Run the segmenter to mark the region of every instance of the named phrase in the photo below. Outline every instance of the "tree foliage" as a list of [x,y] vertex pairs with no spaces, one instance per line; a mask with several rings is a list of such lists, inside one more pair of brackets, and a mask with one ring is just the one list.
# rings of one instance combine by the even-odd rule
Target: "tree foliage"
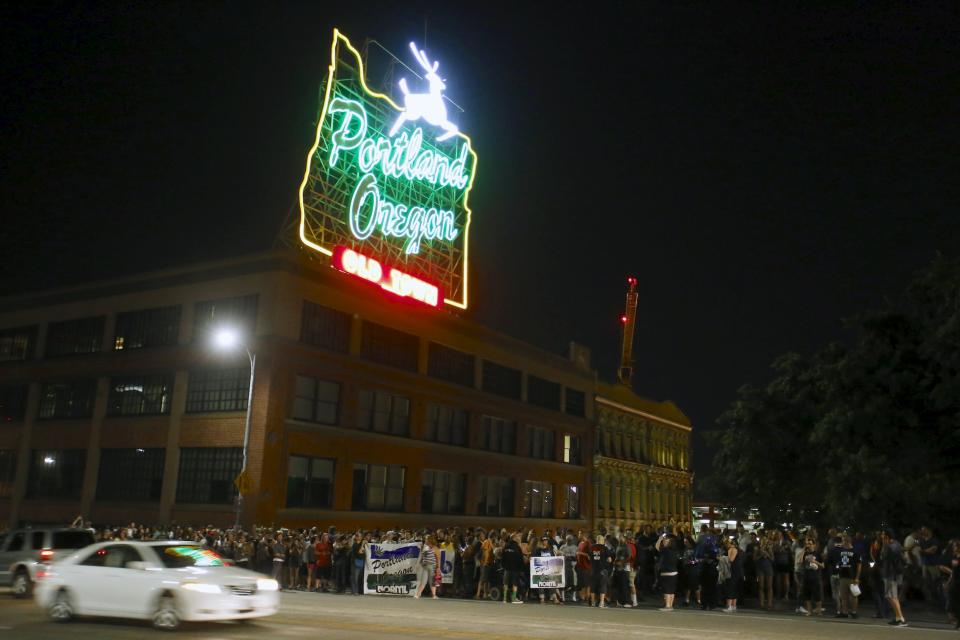
[[863,527],[915,525],[921,522],[956,529],[960,523],[960,271],[960,262],[939,258],[918,275],[899,298],[848,323],[857,335],[850,348],[831,343],[807,358],[793,353],[782,356],[773,363],[774,379],[764,387],[743,386],[735,402],[718,418],[719,430],[709,434],[716,449],[711,486],[737,505],[757,507],[765,521],[859,526]]

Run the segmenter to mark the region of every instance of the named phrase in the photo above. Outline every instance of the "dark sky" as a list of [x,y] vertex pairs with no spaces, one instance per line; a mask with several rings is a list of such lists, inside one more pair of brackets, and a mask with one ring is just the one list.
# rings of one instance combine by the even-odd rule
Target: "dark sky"
[[[589,345],[602,378],[615,372],[626,276],[639,277],[636,389],[648,397],[675,400],[701,430],[709,429],[743,382],[764,382],[772,357],[789,350],[808,351],[843,334],[840,319],[878,304],[938,252],[958,256],[960,21],[955,3],[845,3],[845,7],[783,8],[787,3],[589,3],[590,10],[492,3],[262,3],[167,2],[79,8],[73,3],[7,3],[0,11],[0,197],[2,211],[0,293],[56,285],[268,247],[294,201],[313,133],[332,30],[337,25],[358,44],[372,36],[403,57],[409,39],[423,39],[448,81],[447,95],[466,108],[459,125],[473,137],[480,161],[472,200],[473,318],[554,351],[564,351],[570,338]],[[702,443],[694,460],[699,474],[710,470]]]

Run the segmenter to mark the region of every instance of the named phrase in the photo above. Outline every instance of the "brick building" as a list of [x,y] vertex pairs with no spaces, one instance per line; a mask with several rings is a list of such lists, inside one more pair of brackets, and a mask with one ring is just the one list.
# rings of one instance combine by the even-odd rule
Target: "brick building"
[[240,471],[250,371],[245,352],[217,353],[211,346],[211,332],[220,325],[241,328],[256,359],[248,469],[251,485],[244,510],[246,524],[369,526],[476,524],[587,527],[592,488],[589,456],[596,378],[581,348],[573,359],[557,356],[437,309],[397,300],[294,249],[277,251],[0,300],[0,522],[64,522],[80,513],[98,523],[144,522],[233,523],[235,480]]

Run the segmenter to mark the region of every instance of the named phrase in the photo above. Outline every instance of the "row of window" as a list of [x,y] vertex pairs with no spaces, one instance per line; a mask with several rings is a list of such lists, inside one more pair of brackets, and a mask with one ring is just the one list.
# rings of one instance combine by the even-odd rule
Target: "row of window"
[[[98,500],[139,502],[160,500],[166,452],[164,448],[138,448],[134,449],[101,449],[96,496]],[[242,466],[242,448],[181,448],[175,501],[184,503],[230,504],[235,496],[234,481]],[[31,498],[66,499],[80,499],[86,465],[87,451],[82,449],[60,450],[32,450],[29,462],[27,496]],[[0,497],[12,497],[18,452],[11,450],[0,450]]]
[[[249,368],[235,368],[194,371],[189,374],[185,411],[189,413],[246,410],[249,386]],[[110,383],[107,412],[109,416],[165,415],[170,411],[173,383],[173,374],[115,377]],[[383,391],[359,390],[356,427],[362,430],[400,436],[409,436],[411,402],[408,397]],[[341,400],[340,383],[304,376],[296,376],[292,418],[324,424],[338,424]],[[88,418],[92,415],[96,384],[90,381],[47,383],[41,389],[39,411],[40,419]],[[469,416],[466,410],[430,403],[427,411],[426,440],[458,446],[469,446]],[[517,425],[515,421],[491,416],[482,416],[482,445],[485,450],[513,455],[517,454]],[[554,430],[533,426],[527,426],[528,451],[521,453],[535,459],[558,460]],[[23,420],[27,387],[21,386],[0,388],[0,416],[5,421]],[[562,462],[581,464],[580,437],[564,434]]]
[[[180,305],[117,314],[113,342],[113,350],[125,350],[178,344],[181,316]],[[364,321],[359,355],[372,361],[412,372],[417,372],[419,353],[419,337],[372,322]],[[46,356],[51,357],[101,352],[106,315],[49,323],[47,331]],[[302,312],[301,339],[303,343],[345,353],[349,348],[351,318],[349,314],[305,300]],[[203,340],[216,325],[229,324],[252,334],[256,323],[258,296],[251,295],[195,303],[194,335]],[[427,372],[429,376],[471,388],[475,386],[475,355],[431,342],[428,346]],[[566,413],[580,417],[585,416],[585,393],[530,375],[527,380],[527,401],[537,406]],[[481,387],[484,391],[516,400],[522,399],[522,371],[484,360],[481,369]],[[37,335],[37,326],[0,330],[0,361],[23,360],[33,357]]]
[[[403,511],[406,476],[406,468],[402,466],[355,463],[352,468],[351,505],[352,510],[391,511]],[[333,509],[335,472],[335,461],[331,459],[291,455],[288,462],[286,507]],[[466,514],[467,474],[450,471],[427,469],[422,472],[420,491],[420,512],[438,514]],[[478,476],[476,510],[478,515],[514,517],[514,480],[509,478],[492,476]],[[524,481],[521,511],[523,517],[554,518],[554,488],[552,483],[537,481]],[[580,487],[576,485],[562,485],[557,517],[575,519],[581,517]]]

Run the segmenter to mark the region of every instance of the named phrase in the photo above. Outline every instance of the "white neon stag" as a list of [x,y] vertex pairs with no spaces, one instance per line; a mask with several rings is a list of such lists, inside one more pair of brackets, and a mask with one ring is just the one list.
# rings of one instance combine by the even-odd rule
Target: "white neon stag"
[[426,78],[429,83],[429,93],[410,93],[406,84],[405,77],[400,79],[399,86],[403,93],[405,109],[398,117],[388,134],[392,137],[404,122],[422,119],[445,130],[444,134],[435,139],[439,142],[445,140],[458,133],[458,128],[447,119],[447,112],[442,93],[447,86],[436,72],[439,64],[437,60],[431,64],[423,50],[418,50],[415,43],[411,42],[409,46],[418,62],[426,72]]

